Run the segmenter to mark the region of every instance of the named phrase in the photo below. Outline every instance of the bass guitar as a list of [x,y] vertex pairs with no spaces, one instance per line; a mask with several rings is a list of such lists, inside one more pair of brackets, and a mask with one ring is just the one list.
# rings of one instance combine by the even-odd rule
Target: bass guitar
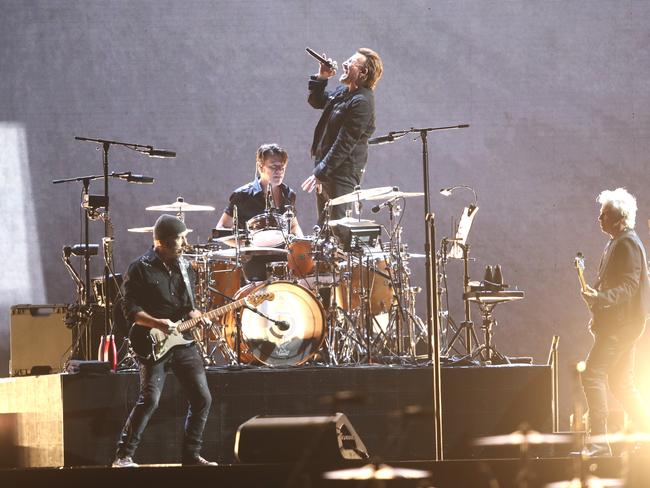
[[174,347],[194,342],[183,337],[182,333],[201,325],[201,320],[205,318],[212,320],[247,304],[256,306],[266,301],[271,301],[275,298],[273,293],[261,292],[246,297],[205,313],[196,318],[176,322],[177,326],[173,332],[168,334],[159,329],[133,324],[129,332],[129,337],[133,351],[141,358],[159,361]]
[[585,266],[585,260],[584,256],[582,252],[578,252],[574,260],[574,264],[578,274],[578,278],[581,286],[581,291],[584,292],[587,290],[587,284],[584,276]]

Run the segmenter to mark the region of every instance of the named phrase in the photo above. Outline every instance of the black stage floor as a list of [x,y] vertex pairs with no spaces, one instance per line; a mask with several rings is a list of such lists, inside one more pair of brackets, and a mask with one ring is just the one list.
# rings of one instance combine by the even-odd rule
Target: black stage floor
[[[362,481],[341,481],[323,480],[323,470],[307,466],[300,470],[291,465],[256,464],[252,465],[232,465],[213,467],[148,466],[126,469],[114,469],[101,467],[52,469],[46,468],[0,470],[0,482],[3,487],[35,487],[64,486],[68,488],[117,488],[136,488],[160,486],[288,488],[369,487],[506,488],[541,488],[550,483],[573,478],[576,467],[573,460],[567,458],[533,459],[528,465],[527,476],[522,478],[521,461],[514,459],[460,460],[429,462],[401,462],[391,463],[392,467],[431,471],[431,478],[424,480]],[[623,481],[625,464],[622,458],[603,458],[587,463],[584,468],[592,475],[607,479],[619,479],[621,484],[594,485],[590,486],[626,486],[632,488],[648,488],[650,484],[647,466],[648,456],[632,460],[629,481]]]

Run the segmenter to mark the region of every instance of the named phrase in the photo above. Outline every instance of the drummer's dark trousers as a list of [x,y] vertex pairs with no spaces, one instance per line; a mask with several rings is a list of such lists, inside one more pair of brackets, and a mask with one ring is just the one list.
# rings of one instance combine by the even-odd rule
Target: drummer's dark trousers
[[[196,345],[180,346],[173,349],[168,355],[158,362],[140,361],[140,391],[138,399],[130,414],[122,431],[117,447],[117,457],[133,456],[139,444],[142,435],[151,417],[157,408],[167,375],[169,370],[173,371],[189,400],[189,406],[186,418],[184,435],[182,456],[183,460],[190,460],[199,455],[201,447],[203,431],[207,420],[211,404],[211,396],[208,386],[203,361]],[[174,435],[170,432],[170,438]]]
[[589,410],[589,418],[591,435],[607,434],[608,400],[607,385],[615,397],[622,405],[637,429],[647,431],[650,427],[647,414],[640,395],[634,382],[635,346],[638,337],[621,337],[611,333],[594,333],[594,343],[586,362],[586,368],[581,377],[583,387]]
[[[355,190],[355,187],[359,185],[361,180],[361,175],[333,175],[328,182],[323,183],[321,193],[317,195],[318,222],[321,227],[326,219],[324,212],[325,205],[328,200],[347,194]],[[331,207],[329,211],[329,219],[334,220],[342,218],[346,216],[346,210],[353,209],[353,204],[344,204]]]

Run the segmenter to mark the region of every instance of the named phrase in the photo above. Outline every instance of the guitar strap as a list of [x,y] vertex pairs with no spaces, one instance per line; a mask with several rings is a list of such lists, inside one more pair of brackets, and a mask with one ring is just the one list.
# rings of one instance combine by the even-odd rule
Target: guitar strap
[[191,305],[193,310],[197,309],[196,308],[192,289],[187,270],[188,265],[184,258],[180,257],[179,260],[179,266],[186,288],[187,292],[189,296]]

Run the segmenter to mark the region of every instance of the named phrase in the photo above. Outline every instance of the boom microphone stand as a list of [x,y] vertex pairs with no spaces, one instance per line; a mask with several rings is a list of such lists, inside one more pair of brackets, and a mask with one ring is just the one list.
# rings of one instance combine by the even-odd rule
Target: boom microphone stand
[[380,137],[369,140],[369,144],[376,144],[389,143],[410,133],[418,134],[422,142],[422,166],[424,193],[425,247],[425,252],[427,311],[428,356],[432,363],[433,383],[435,451],[436,460],[443,460],[443,449],[441,395],[440,350],[439,324],[437,294],[437,272],[435,254],[435,215],[430,210],[429,168],[428,147],[428,133],[433,131],[468,128],[468,123],[454,126],[419,128],[411,128],[406,130],[389,132],[388,136]]

